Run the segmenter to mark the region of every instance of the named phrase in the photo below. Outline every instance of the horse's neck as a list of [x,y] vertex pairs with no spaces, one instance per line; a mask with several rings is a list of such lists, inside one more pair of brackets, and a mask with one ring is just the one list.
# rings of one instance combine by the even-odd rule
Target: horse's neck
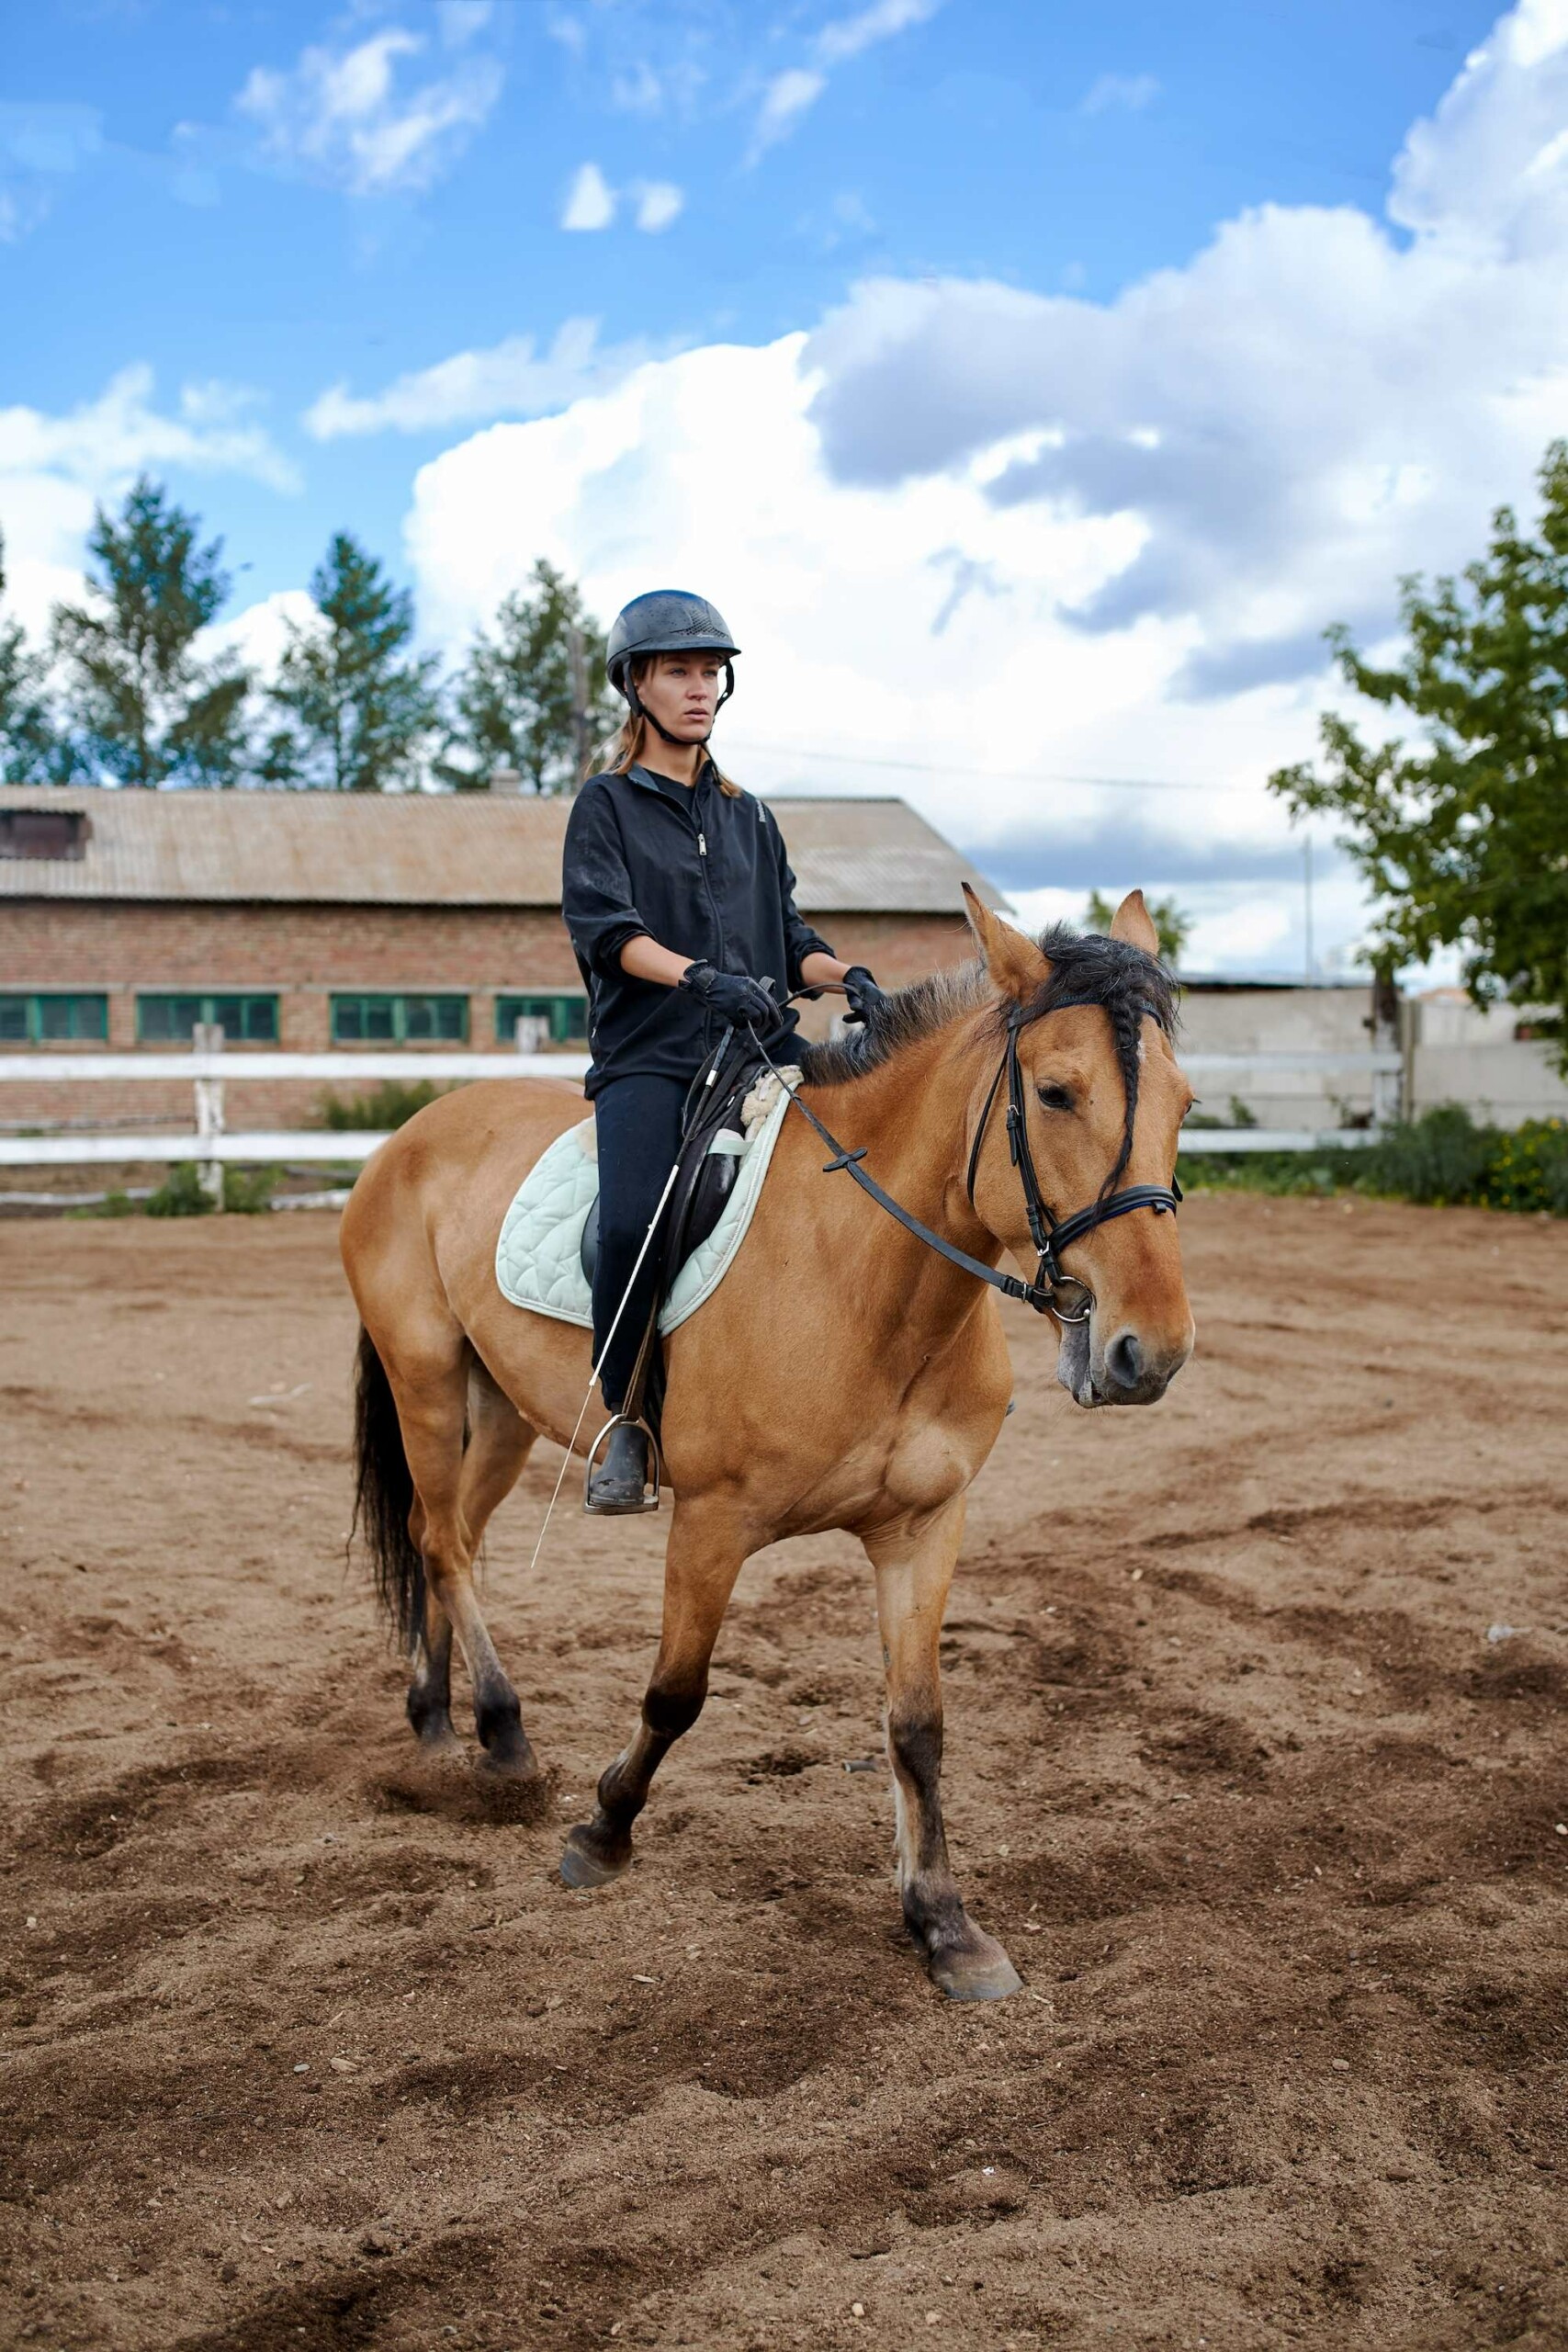
[[[964,1030],[944,1029],[907,1047],[887,1063],[849,1082],[807,1089],[811,1107],[845,1149],[865,1149],[864,1168],[903,1208],[970,1253],[994,1264],[999,1248],[971,1210],[963,1183],[968,1147],[968,1116],[977,1072]],[[954,1268],[874,1203],[845,1174],[824,1178],[820,1141],[803,1121],[795,1122],[799,1184],[818,1188],[812,1199],[812,1221],[828,1220],[826,1279],[832,1280],[834,1264],[854,1266],[857,1298],[881,1309],[888,1318],[932,1337],[972,1313],[986,1295],[976,1278]]]

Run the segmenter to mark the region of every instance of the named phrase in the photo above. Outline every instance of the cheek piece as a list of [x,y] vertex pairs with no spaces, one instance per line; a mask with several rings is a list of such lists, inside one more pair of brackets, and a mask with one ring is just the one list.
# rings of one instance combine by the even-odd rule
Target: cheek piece
[[[625,691],[631,712],[648,721],[666,743],[681,748],[690,748],[690,740],[671,733],[644,704],[628,672],[626,680]],[[726,684],[715,707],[715,717],[735,692],[733,662],[727,660],[725,666]],[[698,741],[705,749],[711,738],[712,727],[709,732]]]

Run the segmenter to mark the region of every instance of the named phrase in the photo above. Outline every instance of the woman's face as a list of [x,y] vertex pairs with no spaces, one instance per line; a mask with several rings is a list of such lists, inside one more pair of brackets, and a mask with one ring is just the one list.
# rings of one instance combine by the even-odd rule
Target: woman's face
[[637,688],[643,705],[671,735],[684,742],[696,743],[705,740],[713,725],[722,684],[724,663],[713,653],[658,655]]

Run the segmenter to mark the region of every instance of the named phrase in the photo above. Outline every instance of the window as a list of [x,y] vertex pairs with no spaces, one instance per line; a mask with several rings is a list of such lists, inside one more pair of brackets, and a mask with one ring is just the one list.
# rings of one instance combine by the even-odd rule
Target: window
[[588,1012],[586,998],[581,994],[556,991],[539,994],[498,996],[495,1002],[496,1038],[509,1046],[514,1042],[516,1022],[520,1017],[548,1022],[548,1040],[552,1045],[586,1040],[588,1034]]
[[332,1035],[334,1044],[467,1042],[468,1000],[462,994],[334,994],[332,999]]
[[107,1035],[107,997],[102,994],[0,993],[0,1044],[39,1044],[67,1040],[105,1042]]
[[85,813],[76,810],[13,808],[0,811],[0,857],[46,859],[82,857],[88,828]]
[[201,993],[140,994],[137,1001],[138,1038],[142,1043],[191,1043],[197,1023],[219,1025],[227,1043],[276,1043],[278,1035],[277,998],[274,993]]

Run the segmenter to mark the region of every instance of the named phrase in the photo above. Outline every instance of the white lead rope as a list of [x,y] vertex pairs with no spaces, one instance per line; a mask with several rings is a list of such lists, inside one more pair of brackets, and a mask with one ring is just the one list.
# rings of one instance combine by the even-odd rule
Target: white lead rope
[[530,1577],[536,1566],[554,1510],[584,1421],[606,1355],[613,1341],[675,1182],[680,1164],[679,1155],[670,1172],[597,1361],[592,1366],[585,1396],[565,1453],[530,1563]]

